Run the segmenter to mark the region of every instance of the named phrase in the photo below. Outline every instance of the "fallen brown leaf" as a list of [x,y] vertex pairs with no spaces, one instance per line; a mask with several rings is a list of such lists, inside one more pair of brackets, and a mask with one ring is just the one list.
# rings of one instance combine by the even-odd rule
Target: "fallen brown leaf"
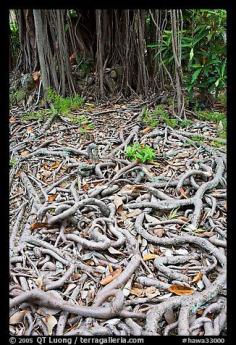
[[111,274],[102,279],[100,282],[101,285],[106,285],[110,283],[112,281],[118,276],[121,274],[122,270],[122,268],[119,268],[115,270],[116,271],[111,272]]
[[144,290],[144,294],[145,292],[146,297],[151,298],[153,298],[159,295],[160,295],[160,293],[158,289],[152,286],[148,287]]
[[15,116],[11,116],[9,120],[10,123],[15,123],[16,121],[16,117]]
[[158,255],[150,253],[143,255],[143,260],[145,261],[152,260],[158,257]]
[[154,234],[158,237],[162,237],[165,232],[164,228],[155,228],[153,231]]
[[29,127],[26,129],[27,133],[33,133],[34,132],[32,127]]
[[25,150],[23,151],[19,154],[23,157],[24,157],[28,156],[29,152],[30,151]]
[[58,161],[54,162],[51,166],[51,170],[52,168],[53,170],[57,168],[58,168],[61,163],[60,161]]
[[36,285],[39,289],[43,289],[44,285],[44,280],[42,276],[39,276],[38,278],[34,280],[36,284]]
[[211,231],[207,232],[209,231],[204,231],[206,232],[200,233],[197,235],[200,237],[208,237],[208,238],[213,236],[214,234],[215,233]]
[[141,131],[143,134],[149,133],[148,132],[152,129],[150,127],[147,127]]
[[58,194],[52,194],[48,196],[48,202],[52,202],[56,199],[57,195]]
[[130,293],[138,297],[140,297],[143,293],[143,289],[138,288],[134,287],[130,290]]
[[187,196],[185,191],[182,187],[180,188],[179,189],[180,195],[184,198],[188,198],[188,196]]
[[46,324],[48,331],[48,335],[52,335],[52,331],[54,327],[57,323],[57,319],[52,315],[50,315],[46,316],[46,317],[42,319],[45,324]]
[[31,224],[31,230],[35,230],[36,229],[45,227],[48,228],[49,226],[49,224],[47,223],[35,223]]
[[168,289],[168,291],[169,291],[177,295],[189,295],[193,294],[194,290],[192,288],[181,285],[175,284],[171,285]]
[[27,310],[23,310],[18,312],[17,312],[10,317],[9,323],[12,325],[19,323],[23,321],[25,314],[26,316]]
[[122,211],[123,207],[123,202],[122,198],[117,195],[115,195],[114,198],[114,203],[116,207],[117,212],[118,211]]
[[201,280],[203,275],[203,273],[202,272],[198,272],[194,277],[192,281],[192,283],[195,283]]

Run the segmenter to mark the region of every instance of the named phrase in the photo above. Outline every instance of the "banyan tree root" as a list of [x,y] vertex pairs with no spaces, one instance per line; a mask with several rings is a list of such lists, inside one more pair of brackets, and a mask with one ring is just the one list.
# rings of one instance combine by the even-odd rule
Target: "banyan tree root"
[[224,287],[226,279],[226,275],[227,274],[223,273],[206,289],[202,293],[196,292],[192,295],[188,296],[184,296],[172,297],[166,301],[161,303],[155,307],[150,310],[147,314],[146,321],[146,331],[150,334],[157,335],[160,327],[159,324],[166,310],[170,308],[180,308],[178,323],[178,335],[189,335],[189,317],[191,312],[194,313],[201,307],[205,304],[214,299],[218,294]]
[[[11,170],[11,259],[11,314],[18,310],[31,310],[24,319],[25,335],[49,334],[43,320],[34,318],[37,306],[58,311],[59,315],[54,314],[58,325],[52,330],[55,335],[170,335],[220,335],[225,328],[226,320],[225,284],[226,258],[226,158],[222,150],[216,150],[206,145],[187,143],[188,132],[181,132],[164,125],[145,135],[139,125],[125,126],[130,119],[123,109],[124,118],[118,118],[119,130],[112,126],[106,127],[108,122],[100,117],[96,119],[99,130],[80,136],[75,127],[63,122],[59,131],[55,120],[44,136],[36,122],[32,124],[38,141],[24,137],[25,129],[22,123],[13,124],[15,135],[12,139],[12,155],[21,155],[16,167]],[[125,147],[136,141],[152,146],[157,152],[156,160],[142,164],[138,161],[126,160]],[[192,288],[192,295],[175,296],[170,294],[174,284]],[[54,292],[67,297],[67,301],[55,297]],[[198,127],[194,125],[190,133],[199,133]],[[171,309],[174,316],[168,319],[167,314]],[[18,326],[12,325],[11,332],[17,331]],[[65,137],[56,136],[62,129]],[[196,284],[196,277],[201,280]]]

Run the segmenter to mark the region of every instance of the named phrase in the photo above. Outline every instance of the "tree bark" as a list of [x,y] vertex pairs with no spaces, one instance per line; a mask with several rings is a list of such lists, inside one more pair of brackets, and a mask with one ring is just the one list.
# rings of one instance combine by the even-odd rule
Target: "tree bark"
[[35,30],[37,46],[41,72],[42,82],[44,93],[46,93],[50,85],[48,76],[46,63],[45,59],[43,43],[44,41],[43,26],[41,10],[35,10],[34,8],[33,12],[35,25]]

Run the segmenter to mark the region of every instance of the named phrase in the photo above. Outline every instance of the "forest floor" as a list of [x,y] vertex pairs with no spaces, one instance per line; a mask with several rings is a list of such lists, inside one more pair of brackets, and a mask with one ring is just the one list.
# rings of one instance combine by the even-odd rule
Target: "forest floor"
[[[213,147],[212,142],[217,135],[217,124],[196,119],[186,128],[171,127],[162,122],[154,129],[140,125],[139,115],[142,108],[137,101],[122,105],[102,105],[95,108],[91,105],[74,112],[75,116],[86,116],[90,122],[86,124],[74,124],[62,117],[52,118],[43,123],[36,120],[24,121],[24,108],[12,107],[10,113],[10,306],[10,334],[16,335],[223,335],[226,329],[226,161],[225,146]],[[126,146],[135,142],[150,146],[156,150],[156,158],[146,163],[129,160],[125,153]]]

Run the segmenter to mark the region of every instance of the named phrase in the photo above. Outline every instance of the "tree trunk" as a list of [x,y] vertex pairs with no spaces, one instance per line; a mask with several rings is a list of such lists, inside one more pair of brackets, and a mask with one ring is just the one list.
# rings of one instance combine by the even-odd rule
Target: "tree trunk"
[[35,23],[35,30],[37,46],[41,73],[42,83],[44,91],[44,95],[46,93],[50,85],[48,76],[47,69],[44,52],[44,37],[43,24],[42,19],[41,10],[33,10],[34,19]]

